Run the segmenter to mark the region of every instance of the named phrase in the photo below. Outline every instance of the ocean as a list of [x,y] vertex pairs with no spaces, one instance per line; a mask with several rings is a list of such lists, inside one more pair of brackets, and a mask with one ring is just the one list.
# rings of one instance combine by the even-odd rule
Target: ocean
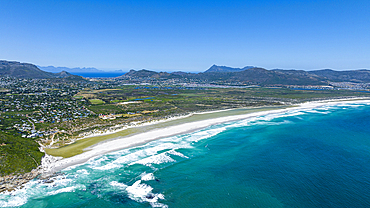
[[111,78],[121,76],[125,74],[127,72],[105,72],[101,73],[87,72],[69,72],[72,74],[84,77],[91,78]]
[[0,194],[0,207],[20,207],[24,208],[37,207],[64,207],[92,208],[127,207],[174,207],[178,208],[211,207],[269,207],[306,208],[329,207],[370,207],[370,103],[352,104],[346,103],[292,111],[214,125],[195,132],[161,139],[139,146],[110,153],[90,159],[88,162],[65,169],[62,174],[47,181],[33,180],[24,188],[11,193]]

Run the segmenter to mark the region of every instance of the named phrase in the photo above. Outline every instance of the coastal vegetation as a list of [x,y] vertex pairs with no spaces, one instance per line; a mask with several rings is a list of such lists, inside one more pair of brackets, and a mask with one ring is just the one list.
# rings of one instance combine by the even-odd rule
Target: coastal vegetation
[[[188,115],[194,112],[242,108],[250,108],[272,106],[287,106],[309,101],[339,98],[360,97],[365,97],[369,95],[369,87],[367,82],[327,82],[327,78],[320,78],[312,74],[306,80],[314,78],[324,85],[305,85],[301,78],[300,85],[258,85],[258,82],[244,82],[228,79],[236,76],[243,76],[248,78],[240,73],[252,74],[261,77],[271,72],[249,67],[242,69],[226,68],[214,66],[208,71],[197,75],[182,72],[166,73],[153,72],[148,70],[132,71],[121,77],[113,78],[88,79],[63,73],[59,75],[55,75],[45,78],[17,78],[17,70],[35,70],[41,73],[35,66],[16,62],[8,63],[2,60],[2,72],[6,73],[6,67],[10,67],[14,76],[5,75],[0,78],[0,175],[5,175],[13,173],[26,173],[38,166],[44,153],[40,152],[39,148],[54,156],[70,157],[83,152],[83,149],[110,137],[93,138],[78,140],[84,137],[121,129],[134,123],[141,123],[166,119],[178,116]],[[354,73],[348,73],[344,77],[360,78]],[[324,71],[322,76],[335,76],[329,71]],[[290,72],[283,73],[292,73],[309,76],[304,72]],[[136,130],[128,130],[121,135],[132,133]],[[219,79],[226,76],[227,79]],[[289,82],[288,78],[283,82]]]
[[27,139],[20,137],[15,131],[9,130],[7,131],[1,131],[0,134],[0,176],[12,174],[23,174],[29,172],[33,169],[37,168],[40,164],[41,159],[44,154],[38,150],[39,145],[35,140],[31,139]]

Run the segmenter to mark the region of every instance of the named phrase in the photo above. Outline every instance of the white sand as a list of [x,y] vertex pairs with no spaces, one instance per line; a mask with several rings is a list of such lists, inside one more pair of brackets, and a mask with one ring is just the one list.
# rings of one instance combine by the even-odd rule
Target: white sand
[[68,158],[61,159],[48,163],[43,164],[44,172],[52,172],[61,170],[69,166],[85,162],[89,159],[106,153],[130,147],[138,145],[161,138],[187,133],[213,125],[233,121],[271,114],[283,113],[284,112],[310,109],[327,105],[336,105],[342,103],[370,103],[369,97],[367,100],[350,99],[342,100],[329,100],[313,102],[309,102],[301,104],[299,106],[286,109],[271,110],[231,116],[221,117],[214,119],[203,120],[157,129],[135,135],[133,135],[103,142],[86,149],[87,151],[81,154]]

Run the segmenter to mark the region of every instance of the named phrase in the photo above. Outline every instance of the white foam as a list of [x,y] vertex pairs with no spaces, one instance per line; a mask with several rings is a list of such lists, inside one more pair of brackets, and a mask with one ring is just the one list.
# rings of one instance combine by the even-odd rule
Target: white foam
[[175,160],[170,157],[165,153],[160,153],[162,154],[155,155],[142,159],[141,160],[130,163],[129,165],[140,164],[148,166],[151,166],[153,164],[159,164],[164,163],[175,162]]
[[4,197],[4,198],[0,196],[0,207],[16,207],[20,206],[24,204],[28,201],[26,196],[11,196],[11,197],[8,201],[8,199]]
[[68,192],[72,192],[79,188],[86,188],[82,185],[71,186],[71,184],[74,180],[70,179],[66,179],[65,176],[57,176],[49,179],[54,182],[48,183],[43,183],[43,180],[32,180],[25,184],[24,183],[24,188],[20,189],[16,189],[15,191],[9,192],[5,192],[0,194],[0,207],[14,207],[21,206],[26,203],[30,199],[41,199],[47,196],[55,195],[61,193]]
[[171,150],[167,152],[167,153],[178,156],[184,158],[190,158],[186,156],[181,153],[178,152],[174,150]]
[[164,199],[164,195],[162,194],[156,194],[152,193],[153,188],[147,184],[141,183],[141,180],[137,180],[132,186],[128,186],[126,189],[127,193],[128,191],[128,196],[133,200],[140,202],[148,202],[150,203],[152,207],[166,207],[168,206],[161,203],[158,202],[159,199]]
[[[175,126],[170,126],[166,128],[155,129],[144,133],[119,138],[102,143],[86,149],[84,153],[57,161],[53,165],[56,171],[72,164],[80,163],[86,161],[86,160],[95,156],[104,154],[112,151],[126,148],[161,138],[172,137],[171,139],[175,141],[179,137],[173,137],[173,135],[178,135],[193,131],[196,129],[203,129],[212,125],[246,119],[251,119],[251,121],[263,118],[263,120],[267,121],[278,117],[302,115],[305,110],[311,109],[328,111],[338,105],[344,103],[351,105],[354,104],[365,104],[370,103],[370,100],[329,100],[331,101],[308,102],[292,108],[257,112],[246,114],[222,117],[211,119],[198,121],[182,124]],[[228,128],[223,127],[221,128],[216,127],[215,129],[208,132],[199,133],[199,135],[195,134],[189,134],[188,141],[196,142],[200,140],[208,138],[217,134]],[[146,153],[150,155],[152,153]]]
[[119,165],[114,163],[110,163],[108,164],[103,166],[97,167],[93,167],[93,169],[102,170],[108,170],[116,168],[121,168],[122,166],[123,165]]
[[[102,170],[106,170],[123,167],[124,164],[130,164],[133,162],[142,160],[146,161],[144,159],[155,155],[160,151],[171,149],[182,148],[186,148],[190,147],[190,146],[183,143],[178,144],[169,142],[163,143],[159,142],[155,142],[153,143],[149,143],[139,148],[140,149],[126,155],[122,155],[119,157],[115,153],[115,160],[111,161],[110,161],[106,164],[102,165],[100,162],[96,163],[92,161],[89,163],[95,165],[90,165],[90,168],[95,169]],[[152,158],[148,160],[155,159],[156,158]],[[134,149],[138,149],[138,148],[131,148]],[[106,156],[109,157],[110,155]],[[168,157],[167,160],[169,160]]]
[[80,174],[87,175],[91,174],[85,169],[83,169],[75,171]]
[[55,195],[61,193],[70,192],[74,192],[77,187],[78,186],[70,186],[72,187],[67,187],[59,189],[55,191],[48,192],[47,195]]
[[156,179],[155,178],[153,174],[154,173],[148,173],[148,174],[144,172],[145,173],[141,174],[141,180],[144,181],[148,181]]
[[109,183],[111,186],[120,187],[118,188],[126,189],[128,186],[122,183],[120,183],[116,181],[113,181]]
[[54,178],[53,177],[54,183],[55,185],[60,186],[66,186],[71,183],[73,182],[73,180],[68,178],[66,178],[63,176],[58,176]]
[[92,158],[88,160],[87,165],[88,163],[90,168],[91,168],[99,166],[104,162],[108,160],[108,158],[105,154],[104,156],[102,156],[98,158]]
[[137,180],[133,185],[126,188],[127,192],[134,198],[141,198],[147,196],[153,189],[152,187],[146,184],[141,184],[141,180]]
[[186,140],[186,141],[191,142],[197,142],[215,136],[220,133],[226,130],[226,127],[215,127],[217,128],[203,130],[190,134],[189,135]]
[[[189,158],[178,151],[176,149],[187,148],[192,148],[191,143],[214,136],[230,128],[237,126],[246,126],[260,124],[278,125],[289,121],[275,122],[270,120],[277,118],[292,116],[296,116],[308,113],[330,113],[330,110],[337,109],[338,103],[325,104],[319,103],[309,103],[296,108],[255,113],[237,116],[226,117],[203,121],[190,123],[182,125],[160,129],[142,134],[135,135],[127,138],[123,138],[98,145],[94,147],[89,151],[71,158],[64,159],[60,161],[56,161],[56,166],[68,164],[82,158],[86,158],[97,157],[91,159],[87,163],[88,168],[106,170],[134,164],[141,164],[149,166],[153,164],[159,164],[172,162],[176,162],[171,156],[175,155],[184,158]],[[26,188],[9,193],[0,194],[0,207],[19,206],[27,202],[28,198],[32,198],[43,197],[50,194],[53,195],[66,192],[72,192],[81,187],[75,179],[70,179],[74,175],[53,177],[54,182],[45,184],[32,181],[26,184]],[[155,180],[155,176],[151,173],[143,173],[140,180],[136,182],[131,186],[115,181],[108,183],[112,186],[118,187],[127,191],[131,199],[143,202],[148,202],[154,207],[166,207],[157,201],[164,198],[163,194],[155,194],[151,193],[153,188],[141,181]],[[195,128],[202,128],[212,124],[216,125],[191,133],[169,137],[155,141],[136,147],[112,153],[102,156],[96,157],[96,154],[105,153],[113,148],[122,147],[139,142],[147,141],[158,137],[162,137]],[[82,169],[77,171],[76,176],[89,174],[88,170]],[[348,107],[359,106],[354,103],[349,103],[341,107]],[[218,124],[224,122],[230,122],[228,123]],[[238,119],[240,121],[232,121]]]

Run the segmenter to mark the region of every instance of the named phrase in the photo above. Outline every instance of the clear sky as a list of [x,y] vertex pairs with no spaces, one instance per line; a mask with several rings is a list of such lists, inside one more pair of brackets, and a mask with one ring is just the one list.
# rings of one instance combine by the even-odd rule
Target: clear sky
[[370,0],[299,0],[295,1],[279,0],[223,1],[219,0],[177,1],[151,1],[129,0],[125,1],[93,0],[0,0],[0,60],[13,60],[32,63],[43,66],[94,67],[101,69],[137,69],[203,71],[214,64],[235,67],[258,66],[270,69],[278,68],[287,69],[302,69],[306,70],[328,68],[340,70],[365,68],[370,69]]

